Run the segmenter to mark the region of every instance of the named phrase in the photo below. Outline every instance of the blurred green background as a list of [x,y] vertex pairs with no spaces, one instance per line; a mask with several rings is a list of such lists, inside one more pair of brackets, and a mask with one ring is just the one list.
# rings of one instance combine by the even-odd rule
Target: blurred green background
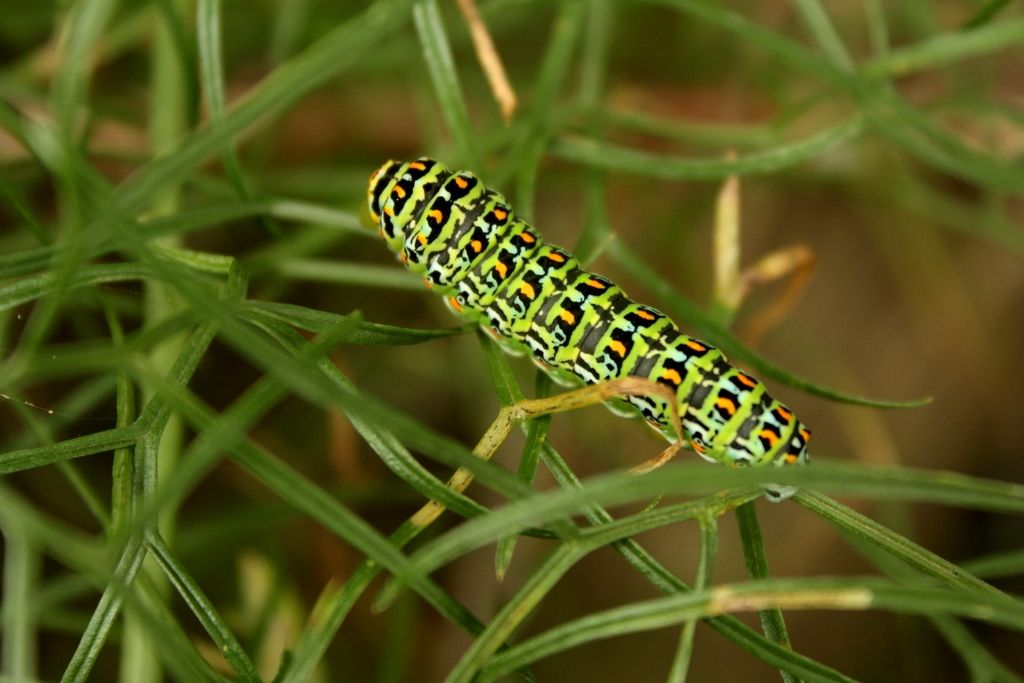
[[[236,215],[178,223],[150,244],[232,256],[249,277],[249,300],[284,302],[409,328],[455,327],[442,302],[405,277],[381,242],[365,238],[365,178],[385,160],[427,155],[478,172],[554,242],[596,254],[593,269],[621,283],[637,300],[664,306],[603,247],[612,233],[689,300],[712,311],[715,202],[722,181],[735,170],[741,178],[741,240],[744,266],[780,248],[803,243],[814,256],[814,274],[782,320],[757,339],[749,331],[784,288],[778,282],[754,289],[731,324],[738,338],[780,368],[823,385],[886,399],[934,398],[921,409],[879,410],[829,401],[764,378],[814,431],[813,457],[955,472],[1010,482],[1024,482],[1024,221],[1024,13],[1014,1],[716,2],[480,1],[479,7],[520,103],[505,123],[455,2],[222,2],[4,2],[0,33],[0,284],[11,302],[33,274],[67,283],[77,268],[134,261],[126,241],[77,263],[60,255],[92,244],[90,230],[110,218],[89,194],[97,178],[110,182],[133,219],[145,221],[205,208],[250,207]],[[164,525],[167,542],[268,680],[272,679],[324,587],[348,578],[365,555],[226,460],[200,478]],[[114,342],[109,320],[116,317],[129,340],[193,305],[170,284],[144,277],[18,299],[0,318],[0,456],[115,428],[117,377],[136,356],[91,356]],[[58,680],[76,650],[105,581],[61,557],[62,532],[101,556],[111,530],[88,496],[107,510],[118,489],[109,449],[62,466],[4,468],[4,680]],[[856,679],[879,681],[1011,680],[1024,666],[1020,633],[966,621],[971,638],[1004,665],[972,670],[928,620],[877,611],[793,611],[785,616],[794,650]],[[500,408],[479,341],[471,332],[407,346],[341,346],[329,356],[358,388],[469,447]],[[388,471],[338,407],[323,408],[289,392],[249,430],[251,437],[386,534],[417,508],[423,498]],[[417,598],[406,597],[381,616],[370,612],[370,589],[344,623],[312,677],[324,681],[440,681],[472,643],[469,635]],[[994,555],[1004,559],[994,585],[1021,592],[1021,518],[978,508],[842,499],[954,564]],[[874,565],[822,519],[793,504],[757,504],[772,577],[877,574]],[[538,681],[663,681],[680,636],[672,626],[571,648],[532,666]],[[661,595],[608,547],[579,562],[546,598],[515,640],[589,613]],[[643,426],[595,408],[554,417],[549,438],[581,478],[636,465],[663,447]],[[522,537],[504,582],[494,580],[494,545],[466,555],[433,576],[485,624],[549,553],[550,540]],[[188,388],[217,411],[225,409],[269,371],[218,336],[203,354]],[[190,679],[174,666],[150,667],[160,644],[129,642],[150,624],[130,618],[114,627],[89,680]],[[689,680],[779,680],[774,669],[703,626],[697,628]],[[637,538],[676,575],[691,580],[698,560],[698,526],[676,523]],[[721,522],[713,584],[747,578],[736,522],[727,515]],[[216,671],[233,676],[185,604],[168,598],[180,627]],[[161,453],[162,479],[199,434],[173,421]],[[166,373],[182,342],[142,341],[131,351]],[[533,365],[520,358],[510,364],[528,394],[534,383]],[[514,471],[523,439],[517,434],[496,461]],[[432,62],[431,39],[450,49],[451,70]],[[468,493],[490,507],[503,498],[476,486]],[[133,376],[138,411],[153,390]],[[228,122],[221,140],[209,134],[211,119]],[[557,485],[541,466],[537,488]],[[442,480],[450,470],[426,461]]]

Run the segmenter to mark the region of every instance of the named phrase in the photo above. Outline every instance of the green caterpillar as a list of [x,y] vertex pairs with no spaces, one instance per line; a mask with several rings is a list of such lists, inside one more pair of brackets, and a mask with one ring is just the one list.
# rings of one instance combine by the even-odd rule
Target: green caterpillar
[[[591,384],[628,376],[646,378],[665,385],[676,395],[684,433],[695,451],[709,460],[735,466],[806,464],[810,432],[785,405],[769,396],[763,384],[730,364],[718,349],[683,334],[669,318],[653,308],[631,301],[622,289],[604,277],[586,271],[569,252],[544,242],[532,227],[515,215],[503,196],[466,171],[452,172],[435,160],[422,158],[409,162],[388,161],[370,176],[368,191],[369,210],[389,248],[432,289],[443,295],[454,313],[481,324],[507,351],[520,355],[525,352],[557,382],[570,385]],[[640,416],[672,442],[675,438],[668,402],[656,396],[628,396],[609,405],[616,412]],[[796,492],[792,487],[772,486],[765,489],[771,500],[782,500]]]

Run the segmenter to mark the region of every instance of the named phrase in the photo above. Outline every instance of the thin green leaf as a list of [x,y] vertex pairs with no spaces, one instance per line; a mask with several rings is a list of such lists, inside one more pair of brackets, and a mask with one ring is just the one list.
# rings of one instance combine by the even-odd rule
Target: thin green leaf
[[[551,414],[531,419],[525,426],[526,437],[521,453],[516,473],[518,478],[528,485],[532,485],[535,477],[540,458],[540,453],[546,439],[551,421]],[[503,579],[514,553],[517,536],[508,536],[499,540],[495,558],[496,575],[499,581]],[[544,372],[538,371],[536,375],[534,397],[542,398],[550,395],[551,380]]]
[[840,71],[847,72],[852,71],[854,67],[853,60],[838,34],[825,9],[818,0],[795,0],[795,5],[817,42],[835,68]]
[[372,4],[368,9],[335,28],[304,51],[281,65],[230,108],[219,127],[202,129],[188,138],[177,150],[148,164],[120,187],[117,194],[118,207],[131,214],[143,209],[149,200],[162,186],[184,180],[190,172],[219,151],[224,143],[269,118],[279,115],[306,94],[329,81],[343,71],[359,64],[372,52],[384,37],[400,28],[408,19],[412,7],[417,0],[386,0]]
[[510,533],[532,526],[543,526],[597,503],[604,505],[643,501],[662,495],[681,495],[687,493],[710,493],[758,484],[796,485],[806,489],[798,494],[798,502],[853,529],[862,529],[862,534],[875,534],[878,541],[931,575],[951,582],[972,585],[981,590],[996,590],[931,553],[921,551],[911,542],[819,495],[805,491],[808,487],[847,492],[872,498],[946,502],[968,507],[1024,512],[1024,486],[970,478],[950,473],[818,463],[814,467],[729,469],[698,464],[670,464],[641,476],[624,473],[607,474],[593,478],[581,489],[540,493],[512,502],[488,515],[470,520],[427,544],[413,556],[413,569],[425,575],[454,558]]
[[847,143],[861,135],[866,127],[862,117],[854,116],[830,128],[801,140],[779,144],[772,148],[740,155],[733,159],[723,158],[684,158],[641,151],[590,138],[562,137],[553,144],[551,153],[561,158],[608,171],[624,172],[672,180],[719,180],[730,176],[770,173],[793,166],[815,157],[831,147]]
[[276,270],[286,278],[324,283],[338,283],[362,286],[417,291],[423,291],[423,285],[420,279],[406,270],[394,267],[380,266],[334,261],[306,259],[289,259],[276,264]]
[[[769,578],[766,553],[754,502],[749,502],[737,508],[735,512],[740,531],[741,540],[748,577],[756,580]],[[785,648],[792,648],[782,612],[777,607],[757,612],[765,635]],[[792,683],[796,680],[783,670],[782,677],[786,683]]]
[[[356,328],[346,334],[343,341],[347,344],[374,346],[399,346],[412,345],[465,333],[478,328],[478,325],[464,325],[459,327],[433,330],[408,328],[371,322],[360,320]],[[255,320],[260,319],[282,322],[310,332],[321,333],[336,325],[347,316],[291,304],[250,300],[239,305],[239,311]]]
[[[226,108],[225,100],[224,69],[222,59],[220,8],[220,0],[199,0],[197,8],[196,26],[201,84],[212,127],[222,126]],[[251,199],[251,194],[244,176],[238,157],[229,139],[223,142],[222,159],[226,172],[240,199],[244,201]]]
[[25,531],[15,524],[4,524],[3,591],[4,598],[2,606],[3,640],[2,660],[0,660],[0,672],[14,680],[30,680],[36,677],[37,641],[37,624],[33,607],[36,597],[41,563],[37,548]]
[[636,603],[587,616],[557,627],[529,639],[492,659],[481,672],[481,679],[489,682],[514,669],[587,642],[655,629],[725,612],[742,612],[770,607],[784,607],[789,609],[888,610],[902,613],[932,615],[953,614],[981,620],[1024,631],[1024,607],[1001,601],[930,586],[907,586],[876,579],[848,579],[816,577],[807,579],[759,580],[743,584],[722,585],[707,590]]
[[471,168],[482,169],[483,165],[459,80],[451,48],[436,0],[419,0],[413,8],[413,17],[427,69],[443,116],[448,128],[458,147],[461,160]]
[[[717,518],[707,515],[699,519],[701,532],[700,543],[700,552],[694,586],[694,590],[699,592],[706,589],[713,571],[714,562],[717,551]],[[685,683],[687,677],[696,629],[697,619],[686,623],[681,631],[679,642],[667,683]]]
[[867,78],[893,77],[898,78],[942,65],[960,63],[965,60],[1019,44],[1024,40],[1024,18],[1014,18],[965,30],[945,33],[911,45],[892,50],[884,56],[868,61],[860,67],[860,74]]
[[966,592],[1008,599],[1002,592],[966,571],[865,516],[821,494],[801,490],[794,497],[795,501],[822,516],[827,520],[902,561],[908,565],[953,587],[960,588]]
[[261,680],[254,665],[201,588],[175,557],[159,535],[151,535],[148,541],[148,546],[167,577],[205,629],[242,681],[256,682]]
[[511,149],[498,179],[502,179],[510,169],[514,169],[517,179],[517,213],[528,218],[533,216],[534,189],[540,161],[552,134],[551,125],[556,98],[563,90],[570,62],[579,40],[586,4],[580,0],[563,0],[559,5],[538,77],[533,103],[519,128]]

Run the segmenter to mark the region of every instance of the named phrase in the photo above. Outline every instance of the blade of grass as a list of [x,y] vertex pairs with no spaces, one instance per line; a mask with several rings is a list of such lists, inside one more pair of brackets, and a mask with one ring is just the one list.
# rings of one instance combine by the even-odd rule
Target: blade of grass
[[445,679],[445,683],[469,683],[504,641],[510,637],[516,628],[536,607],[558,581],[584,555],[572,541],[566,541],[557,547],[531,575],[517,592],[490,621]]
[[929,615],[955,614],[998,624],[1013,629],[1024,629],[1024,607],[961,592],[927,586],[907,586],[877,579],[854,579],[815,577],[802,579],[758,580],[743,584],[728,584],[701,591],[636,603],[587,616],[559,626],[531,638],[490,660],[481,673],[482,681],[494,680],[512,668],[531,663],[543,657],[595,640],[655,629],[725,612],[744,612],[767,608],[859,610],[880,609],[902,613]]
[[[741,540],[748,577],[755,580],[768,578],[768,567],[763,537],[761,533],[754,502],[749,502],[737,508],[735,512],[740,532]],[[781,610],[777,608],[759,611],[758,615],[763,631],[767,637],[788,649],[792,647]],[[796,679],[786,672],[781,670],[782,679],[787,683],[794,683]]]
[[[204,98],[209,115],[211,128],[216,128],[222,125],[226,109],[225,99],[224,70],[222,59],[221,32],[221,11],[220,0],[199,0],[196,12],[196,30],[198,47],[200,80]],[[243,202],[251,200],[252,196],[244,175],[236,152],[229,138],[223,142],[221,157],[226,173],[238,196]]]
[[[727,615],[708,618],[704,620],[709,626],[755,656],[772,666],[782,668],[807,680],[849,683],[850,679],[836,671],[795,652],[781,648],[735,618]],[[614,537],[625,540],[612,540],[612,546],[633,568],[664,593],[673,594],[689,591],[689,587],[656,560],[638,543],[628,536],[639,531],[631,531],[623,536],[614,531]],[[582,484],[555,450],[546,442],[541,455],[544,462],[561,487],[568,489],[579,489]],[[583,514],[596,527],[601,529],[615,523],[611,515],[599,505],[591,505],[584,509]],[[592,532],[596,535],[601,532],[596,529]],[[602,539],[603,544],[609,539]]]
[[148,164],[123,184],[117,192],[118,207],[130,214],[142,209],[155,192],[167,184],[182,180],[197,166],[218,152],[225,141],[247,131],[262,121],[280,114],[305,95],[368,57],[384,37],[397,30],[407,21],[412,7],[417,0],[387,0],[372,4],[368,9],[335,28],[302,52],[281,65],[228,109],[220,127],[204,128],[190,136],[177,150]]
[[[995,680],[1019,683],[1020,679],[1012,675],[1009,679],[1004,675],[1007,670],[985,647],[981,645],[955,617],[943,615],[934,615],[929,617],[929,621],[964,661],[967,668],[972,674],[972,680]],[[872,563],[892,578],[907,583],[921,580],[921,574],[898,559],[847,530],[840,530],[841,534],[852,546]]]
[[[701,534],[700,543],[700,551],[696,576],[694,582],[694,591],[700,592],[706,589],[713,571],[714,562],[717,551],[717,518],[710,516],[701,516],[699,520]],[[697,622],[693,620],[684,624],[668,678],[668,683],[685,683],[689,668]]]
[[0,454],[0,475],[36,468],[64,460],[75,458],[133,445],[143,431],[137,423],[129,427],[105,430],[80,437],[71,438],[51,445],[20,449]]
[[745,44],[756,45],[783,62],[799,71],[816,76],[827,82],[848,84],[854,82],[845,74],[836,70],[833,65],[799,43],[752,21],[739,12],[727,8],[718,3],[707,0],[653,0],[653,3],[668,6],[688,13],[707,23],[733,33]]
[[[532,485],[535,477],[539,462],[541,449],[546,439],[551,420],[551,415],[545,415],[529,421],[525,426],[526,439],[522,449],[516,474],[526,485]],[[506,536],[499,540],[495,557],[496,576],[499,581],[503,579],[513,557],[517,536]],[[534,397],[543,398],[550,395],[551,381],[541,370],[536,373]]]
[[533,216],[534,186],[541,155],[548,145],[556,98],[562,90],[572,56],[579,38],[585,4],[577,0],[566,0],[558,4],[556,14],[535,85],[535,92],[532,104],[523,114],[515,129],[511,146],[500,169],[494,175],[494,183],[501,186],[511,174],[516,173],[517,187],[516,197],[517,213],[528,219]]
[[389,266],[380,266],[336,261],[305,259],[288,259],[275,264],[277,272],[287,278],[323,283],[335,283],[413,291],[419,292],[423,290],[422,280],[407,270]]
[[977,558],[961,563],[963,569],[980,578],[997,578],[1024,574],[1024,550],[1013,550]]
[[167,577],[218,647],[219,652],[225,656],[238,676],[239,680],[253,682],[261,680],[252,662],[200,587],[175,557],[164,540],[157,535],[151,535],[148,540],[149,549]]
[[87,679],[123,603],[123,587],[130,585],[141,567],[145,556],[145,547],[140,534],[134,534],[123,547],[113,572],[111,582],[104,591],[75,650],[61,678],[62,683],[82,682]]
[[1024,678],[1010,670],[982,645],[965,625],[953,617],[932,616],[931,620],[932,624],[960,656],[966,665],[973,681],[993,681],[997,683],[1021,683]]
[[3,646],[0,670],[12,680],[35,680],[37,664],[37,627],[33,604],[36,597],[41,562],[37,549],[23,529],[7,520],[2,527],[4,540],[2,621],[3,625]]
[[854,467],[821,462],[812,468],[791,468],[798,471],[768,468],[731,469],[700,464],[670,464],[641,476],[621,472],[594,477],[581,489],[537,493],[480,517],[469,520],[427,544],[412,556],[413,571],[427,574],[451,560],[519,529],[551,523],[596,503],[605,505],[644,501],[662,495],[704,494],[758,484],[793,484],[805,489],[798,494],[798,502],[836,522],[870,535],[918,568],[951,584],[973,586],[979,590],[998,591],[906,539],[818,494],[807,491],[809,487],[848,492],[879,499],[926,500],[951,502],[971,508],[971,502],[986,509],[1024,510],[1024,486],[975,479],[952,474],[860,466]]
[[1009,600],[1005,594],[994,587],[897,533],[821,494],[808,491],[799,491],[794,497],[795,501],[846,531],[893,556],[911,567],[962,591]]
[[473,130],[443,20],[436,0],[420,0],[413,6],[413,17],[423,56],[443,117],[459,151],[460,160],[471,168],[483,170],[482,158],[476,144],[476,136]]
[[819,46],[837,70],[843,72],[851,72],[854,68],[854,62],[838,34],[824,7],[816,0],[795,0],[795,5]]
[[[134,502],[132,479],[132,475],[137,465],[134,448],[123,447],[115,450],[113,454],[111,497],[111,512],[109,530],[111,534],[122,533],[131,515]],[[135,418],[135,409],[134,390],[128,373],[122,369],[116,375],[116,428],[127,428]],[[112,343],[116,350],[124,346],[123,329],[115,312],[107,305],[105,312]]]
[[732,175],[746,175],[772,173],[795,165],[815,157],[829,148],[847,143],[861,135],[865,129],[865,122],[861,116],[856,115],[821,132],[796,141],[780,143],[774,147],[737,156],[734,160],[719,157],[705,158],[686,158],[646,152],[590,138],[562,137],[553,144],[551,153],[561,158],[608,171],[624,172],[671,180],[720,180]]
[[[612,26],[615,16],[613,6],[606,0],[588,3],[581,66],[582,70],[578,95],[580,106],[589,112],[587,128],[588,137],[600,139],[603,133],[605,113],[600,106],[605,94],[606,78],[610,57]],[[585,178],[585,220],[583,229],[574,246],[574,252],[580,263],[588,265],[602,252],[611,234],[611,226],[606,207],[605,173],[598,169],[588,169]]]
[[74,3],[63,25],[66,35],[62,43],[62,53],[59,58],[57,72],[54,77],[51,94],[51,108],[59,117],[59,128],[69,140],[75,137],[76,129],[81,122],[78,117],[89,85],[90,72],[95,62],[91,58],[116,7],[115,0],[94,0],[96,1]]
[[946,64],[957,64],[969,59],[1020,44],[1024,37],[1024,18],[1014,18],[969,29],[941,34],[905,47],[893,49],[886,55],[869,60],[860,67],[860,74],[869,80],[887,77],[898,78]]
[[[145,280],[153,275],[147,268],[133,263],[123,263],[121,264],[105,264],[82,267],[78,269],[73,278],[67,285],[68,290],[94,285],[137,280]],[[9,285],[0,288],[0,311],[13,309],[21,305],[59,291],[58,276],[50,272],[23,278]]]
[[[440,329],[416,329],[383,324],[360,320],[357,326],[345,336],[344,343],[348,344],[374,346],[399,346],[412,345],[465,333],[477,328],[477,325],[463,325],[459,327]],[[291,304],[250,300],[239,305],[240,313],[252,320],[257,320],[281,322],[314,333],[321,333],[338,323],[347,316]]]

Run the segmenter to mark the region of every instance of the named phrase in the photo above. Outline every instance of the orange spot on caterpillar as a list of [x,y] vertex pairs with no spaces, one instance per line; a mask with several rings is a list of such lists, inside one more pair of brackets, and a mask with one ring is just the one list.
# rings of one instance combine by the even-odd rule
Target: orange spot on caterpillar
[[428,289],[432,289],[432,284],[426,277],[422,278],[423,285]]
[[423,233],[419,233],[417,236],[417,242],[421,245],[425,245],[427,242],[427,237]]
[[678,387],[682,382],[682,378],[678,371],[674,369],[670,369],[662,372],[662,378],[666,380],[671,382]]
[[556,252],[551,252],[545,257],[549,260],[558,263],[562,263],[566,260],[560,253]]
[[759,432],[758,436],[767,440],[768,440],[772,447],[776,445],[780,437],[775,433],[766,429],[764,429]]
[[532,300],[536,295],[534,287],[529,283],[523,283],[520,287],[520,292],[528,298]]
[[785,457],[785,462],[788,464],[795,464],[798,460],[798,456],[794,454],[787,454]]
[[784,421],[789,422],[793,417],[793,413],[784,407],[782,406],[777,406],[776,410],[781,417],[782,417]]
[[456,175],[455,181],[456,185],[461,189],[465,189],[469,185],[468,181],[464,178]]
[[736,411],[736,406],[734,402],[730,399],[726,397],[720,397],[716,400],[715,405],[723,409],[730,415],[734,415]]
[[531,244],[535,242],[535,237],[527,231],[524,231],[518,235],[522,240],[528,244]]
[[406,191],[400,185],[395,185],[392,190],[392,194],[396,195],[401,198],[404,198],[406,195]]
[[390,217],[394,217],[394,210],[392,206],[388,205],[389,206],[385,206],[383,210],[384,214]]
[[458,301],[456,297],[453,296],[448,298],[448,302],[451,307],[456,311],[461,312],[463,308],[462,304]]
[[566,323],[570,325],[574,324],[576,319],[574,313],[564,309],[559,313],[559,317]]
[[494,209],[493,213],[496,219],[500,221],[504,221],[508,216],[508,212],[500,209]]
[[635,312],[638,316],[645,320],[654,320],[655,316],[647,311],[639,310]]
[[706,346],[700,343],[695,340],[688,340],[685,345],[698,352],[706,350]]
[[604,289],[605,287],[604,283],[603,283],[598,280],[591,278],[586,281],[586,284],[593,288],[600,289]]
[[435,209],[429,212],[429,217],[433,219],[436,224],[441,224],[444,218],[443,213],[439,209]]
[[706,450],[703,446],[695,441],[690,441],[691,445],[696,452],[700,454],[705,454]]
[[610,349],[616,353],[621,357],[625,357],[627,351],[625,345],[621,342],[617,340],[612,340],[608,345]]
[[737,376],[737,380],[742,384],[750,388],[756,387],[756,381],[752,378],[744,373],[740,372]]
[[470,244],[472,249],[475,253],[479,253],[482,249],[482,243],[478,240],[472,240]]
[[495,264],[494,268],[499,274],[502,280],[507,276],[508,266],[504,263],[499,261]]
[[800,428],[799,433],[804,440],[806,444],[811,438],[811,433],[809,429],[805,428]]
[[421,171],[426,169],[426,166],[422,162],[416,161],[418,162],[413,162],[409,164],[409,168],[415,170],[419,170]]

